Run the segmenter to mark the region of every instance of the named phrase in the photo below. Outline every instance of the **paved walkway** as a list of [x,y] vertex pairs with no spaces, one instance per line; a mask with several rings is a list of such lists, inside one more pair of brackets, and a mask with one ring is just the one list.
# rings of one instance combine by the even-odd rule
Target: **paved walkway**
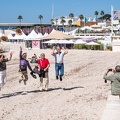
[[119,96],[114,96],[109,94],[108,100],[106,106],[106,107],[103,113],[102,118],[101,120],[120,120],[120,101]]

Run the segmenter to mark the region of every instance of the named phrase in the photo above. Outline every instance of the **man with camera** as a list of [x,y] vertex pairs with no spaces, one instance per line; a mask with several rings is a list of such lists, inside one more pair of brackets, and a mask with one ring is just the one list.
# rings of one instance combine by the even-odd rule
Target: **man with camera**
[[[46,58],[45,59],[45,55],[43,52],[40,56],[40,60],[39,58],[37,63],[38,63],[37,67],[38,66],[40,73],[39,72],[40,82],[40,91],[44,90],[43,89],[43,82],[45,85],[44,87],[46,91],[48,90],[49,78],[48,73],[48,69],[50,66],[49,60]],[[43,81],[43,79],[45,79],[44,82]]]
[[[107,69],[106,73],[104,74],[103,79],[105,79],[105,83],[107,83],[107,79],[109,81],[111,81],[111,91],[112,95],[119,95],[119,99],[120,97],[120,65],[118,65],[115,67],[115,71],[114,69]],[[108,75],[108,74],[110,71],[114,73],[110,75]]]

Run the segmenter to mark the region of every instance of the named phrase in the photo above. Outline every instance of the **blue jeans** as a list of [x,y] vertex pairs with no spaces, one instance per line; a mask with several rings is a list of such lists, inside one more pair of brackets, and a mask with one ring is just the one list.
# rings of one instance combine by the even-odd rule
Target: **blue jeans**
[[[64,74],[64,64],[62,63],[55,63],[55,66],[56,76],[60,76],[58,75],[63,76]],[[59,74],[59,72],[60,72],[60,73]]]

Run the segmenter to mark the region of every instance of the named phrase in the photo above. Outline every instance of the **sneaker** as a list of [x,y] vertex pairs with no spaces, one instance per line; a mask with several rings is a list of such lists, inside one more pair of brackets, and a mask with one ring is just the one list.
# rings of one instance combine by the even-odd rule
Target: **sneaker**
[[58,76],[56,76],[57,81],[58,80]]
[[26,95],[28,93],[25,91],[20,94],[22,95]]
[[60,81],[62,81],[62,76],[60,76]]
[[39,88],[40,92],[44,90],[41,88]]

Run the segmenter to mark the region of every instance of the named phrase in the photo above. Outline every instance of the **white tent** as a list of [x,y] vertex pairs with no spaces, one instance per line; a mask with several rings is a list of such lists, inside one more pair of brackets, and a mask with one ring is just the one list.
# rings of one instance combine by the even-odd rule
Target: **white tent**
[[47,36],[49,34],[47,33],[46,33],[42,36]]
[[86,44],[87,42],[81,40],[77,40],[77,42],[76,40],[74,44]]
[[25,40],[40,40],[40,36],[39,38],[38,35],[33,29],[29,35],[25,37]]
[[39,38],[43,37],[42,33],[38,33],[38,36]]
[[94,30],[94,29],[88,26],[85,26],[79,29],[84,30],[86,29],[89,30]]
[[13,34],[10,34],[7,36],[9,40],[12,39],[13,39],[15,38],[11,35]]

